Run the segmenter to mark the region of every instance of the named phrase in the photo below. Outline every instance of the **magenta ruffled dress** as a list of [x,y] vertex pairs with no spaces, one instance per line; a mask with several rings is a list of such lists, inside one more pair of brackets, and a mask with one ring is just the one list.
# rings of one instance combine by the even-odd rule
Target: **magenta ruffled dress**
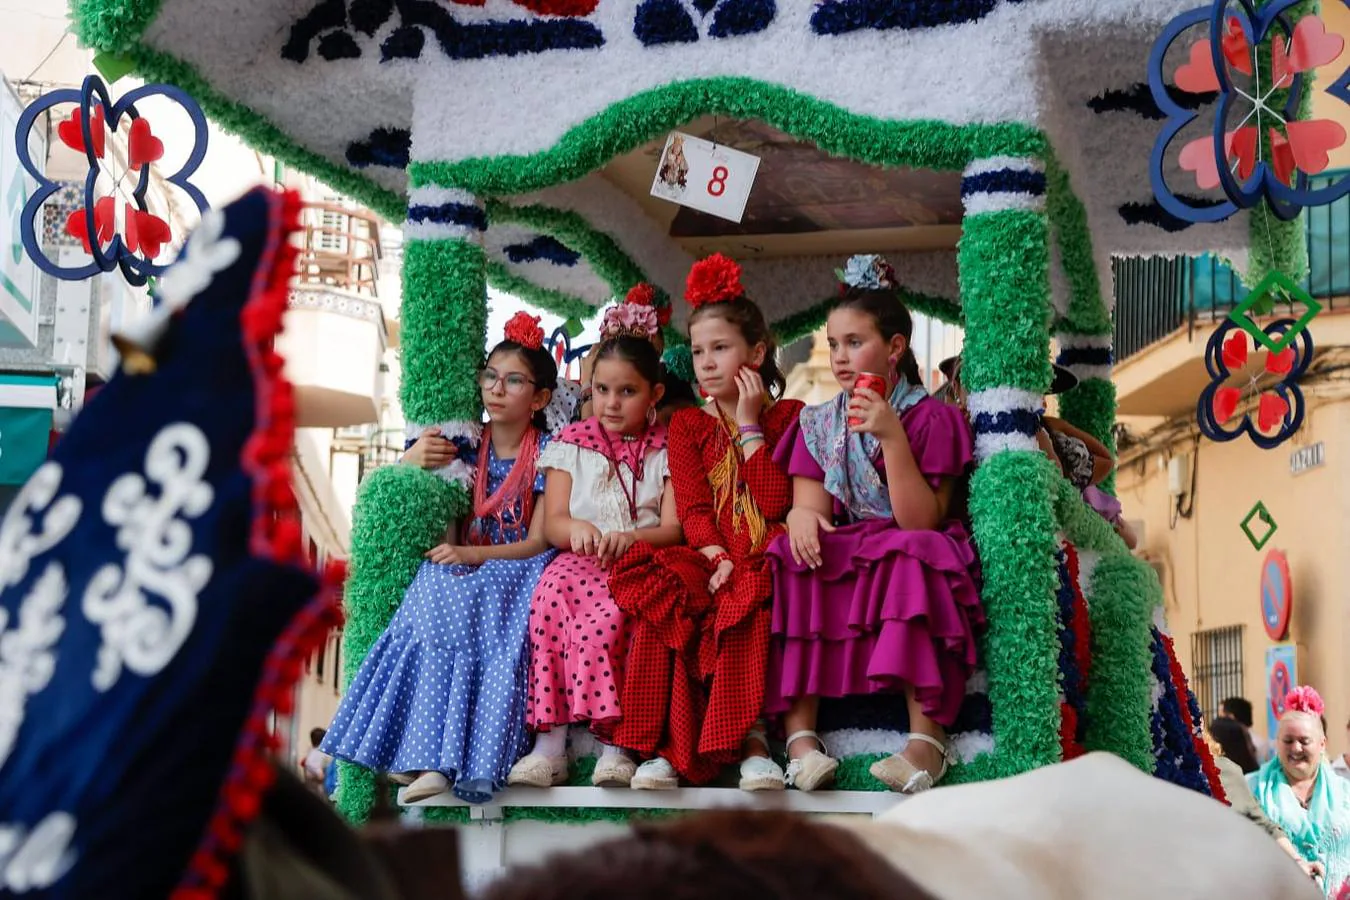
[[[926,715],[947,727],[955,721],[977,659],[976,632],[985,623],[977,586],[977,560],[964,524],[953,519],[935,531],[907,531],[890,518],[860,520],[820,534],[823,567],[814,571],[793,561],[787,535],[778,537],[766,551],[773,567],[774,587],[766,711],[779,715],[801,696],[839,697],[901,691],[911,683]],[[935,490],[942,478],[962,476],[973,463],[973,437],[961,410],[926,397],[900,415],[921,473]],[[795,424],[785,435],[774,457],[793,475],[824,481],[824,472]],[[851,519],[836,499],[837,522]]]

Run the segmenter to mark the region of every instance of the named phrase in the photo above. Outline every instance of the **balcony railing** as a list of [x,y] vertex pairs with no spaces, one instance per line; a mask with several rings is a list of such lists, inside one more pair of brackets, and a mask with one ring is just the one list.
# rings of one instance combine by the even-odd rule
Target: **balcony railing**
[[371,297],[377,296],[378,267],[382,254],[379,226],[380,220],[375,214],[361,208],[340,203],[311,201],[304,204],[302,215],[304,234],[298,266],[299,281],[325,285]]
[[[1112,263],[1115,287],[1114,340],[1116,361],[1120,362],[1184,328],[1190,338],[1195,327],[1224,319],[1245,295],[1246,290],[1237,274],[1221,259],[1209,254],[1196,257],[1165,258],[1115,258]],[[1327,309],[1350,304],[1350,196],[1327,206],[1308,209],[1304,218],[1310,272],[1301,285]],[[1314,177],[1313,188],[1350,175],[1350,169]],[[1292,305],[1277,308],[1275,313],[1294,312]]]

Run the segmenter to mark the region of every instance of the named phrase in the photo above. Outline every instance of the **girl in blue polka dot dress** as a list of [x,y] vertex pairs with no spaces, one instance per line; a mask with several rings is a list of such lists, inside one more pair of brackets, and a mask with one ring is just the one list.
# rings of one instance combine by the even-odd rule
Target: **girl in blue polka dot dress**
[[402,799],[411,803],[451,789],[466,802],[487,802],[528,746],[525,723],[530,598],[545,567],[556,554],[543,538],[544,478],[535,463],[548,438],[542,414],[556,385],[557,366],[543,348],[539,319],[520,313],[507,324],[506,339],[493,349],[478,380],[488,418],[478,450],[464,459],[476,468],[472,518],[446,542],[429,551],[387,630],[375,643],[345,695],[321,746],[326,753],[374,770],[395,773],[395,780],[411,781]]

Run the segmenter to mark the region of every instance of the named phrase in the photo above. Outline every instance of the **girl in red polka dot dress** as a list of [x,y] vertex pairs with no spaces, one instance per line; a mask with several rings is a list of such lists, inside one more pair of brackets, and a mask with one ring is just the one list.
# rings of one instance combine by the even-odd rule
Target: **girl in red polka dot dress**
[[649,305],[628,303],[610,309],[604,317],[591,383],[594,417],[567,427],[539,457],[537,467],[545,473],[545,537],[562,552],[545,570],[531,599],[529,630],[531,645],[527,724],[536,735],[534,749],[511,769],[507,784],[546,787],[567,781],[566,735],[569,724],[586,723],[603,744],[591,782],[598,786],[628,786],[636,764],[619,748],[606,742],[621,716],[619,691],[628,636],[624,616],[612,597],[607,581],[610,567],[638,541],[657,547],[674,546],[682,537],[668,471],[665,427],[656,420],[655,408],[662,395],[660,359],[652,340],[659,328],[656,310]]
[[628,614],[633,632],[622,696],[624,715],[614,741],[647,757],[631,783],[636,790],[677,788],[680,777],[698,784],[712,779],[723,765],[739,761],[742,790],[783,790],[784,773],[769,755],[764,729],[757,723],[762,707],[769,649],[771,574],[762,550],[780,532],[792,498],[790,477],[771,456],[780,438],[797,419],[802,402],[772,399],[784,388],[772,338],[761,310],[745,296],[737,263],[719,254],[697,263],[689,274],[686,297],[693,308],[689,321],[693,367],[707,405],[675,413],[670,426],[671,473],[679,515],[689,545],[661,550],[639,543],[618,564],[610,582],[618,604]]

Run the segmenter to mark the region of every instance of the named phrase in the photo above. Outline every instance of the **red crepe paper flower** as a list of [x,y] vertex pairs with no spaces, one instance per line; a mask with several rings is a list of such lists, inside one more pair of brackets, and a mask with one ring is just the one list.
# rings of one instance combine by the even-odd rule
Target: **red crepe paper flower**
[[1292,711],[1321,716],[1325,714],[1325,703],[1315,688],[1306,685],[1294,688],[1286,696],[1284,705],[1287,711]]
[[541,317],[532,315],[520,310],[507,323],[504,329],[504,335],[505,339],[516,343],[528,349],[537,350],[542,348],[545,334],[540,326]]
[[694,264],[687,278],[685,298],[693,308],[712,303],[726,302],[743,297],[745,292],[741,280],[742,267],[733,260],[719,252]]

